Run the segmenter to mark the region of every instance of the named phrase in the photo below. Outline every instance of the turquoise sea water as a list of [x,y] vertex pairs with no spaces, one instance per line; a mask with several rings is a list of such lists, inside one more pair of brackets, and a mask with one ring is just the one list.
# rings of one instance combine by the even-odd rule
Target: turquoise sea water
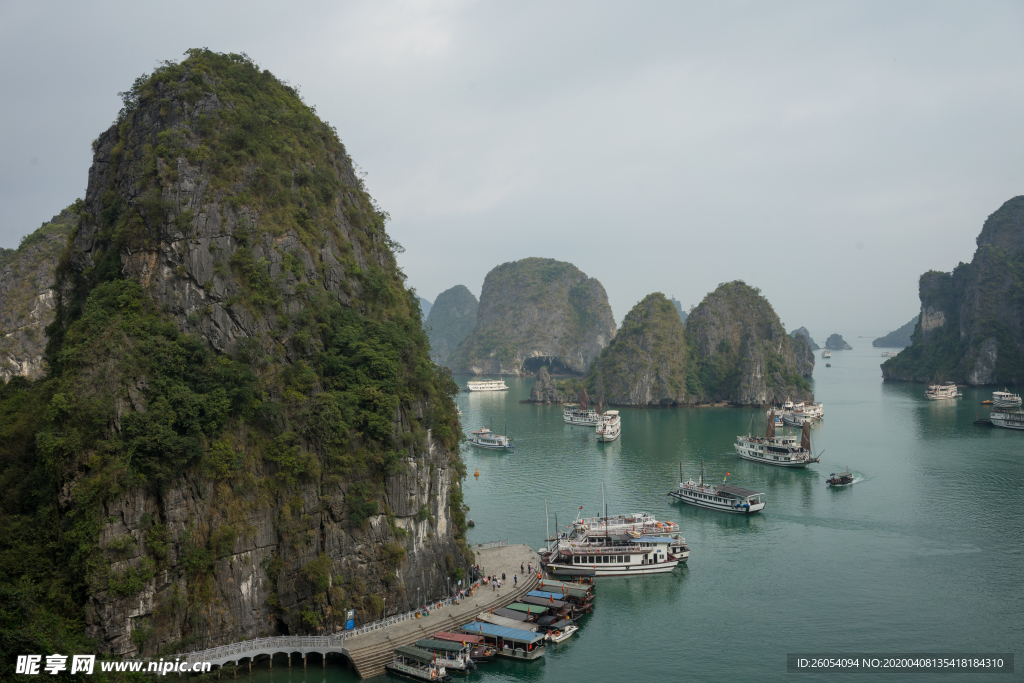
[[[469,679],[496,681],[619,681],[646,679],[721,681],[842,680],[962,680],[965,674],[786,674],[787,652],[853,653],[1024,652],[1024,433],[972,425],[991,389],[964,389],[964,398],[947,402],[926,402],[923,386],[882,383],[880,350],[861,339],[857,349],[833,354],[830,369],[819,358],[813,383],[816,398],[825,404],[825,419],[812,432],[814,451],[824,450],[821,463],[804,470],[788,470],[739,460],[731,446],[736,434],[763,430],[764,411],[723,408],[621,410],[624,436],[612,444],[597,444],[593,428],[565,426],[560,407],[522,404],[534,379],[507,379],[511,392],[459,395],[464,428],[506,429],[516,443],[515,455],[466,448],[466,499],[476,526],[468,534],[472,543],[506,539],[538,547],[545,536],[545,501],[552,525],[571,521],[582,504],[586,515],[600,514],[602,481],[610,513],[648,512],[679,523],[692,552],[688,564],[668,575],[600,580],[594,613],[582,619],[580,634],[534,663],[502,661],[479,668]],[[680,459],[686,476],[696,473],[703,456],[707,478],[719,480],[730,471],[730,483],[766,492],[768,505],[760,515],[741,517],[675,503],[665,493],[676,484]],[[252,676],[261,681],[348,681],[355,677],[337,668],[266,672],[264,663]],[[853,488],[832,490],[824,483],[830,472],[848,465],[858,477]],[[971,679],[1024,680],[1024,660],[1013,675],[978,674]]]

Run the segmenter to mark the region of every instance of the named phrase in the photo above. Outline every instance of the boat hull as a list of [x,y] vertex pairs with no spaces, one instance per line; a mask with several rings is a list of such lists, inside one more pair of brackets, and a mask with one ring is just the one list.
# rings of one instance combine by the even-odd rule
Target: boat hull
[[744,450],[737,448],[737,452],[740,457],[747,460],[780,467],[795,468],[805,468],[813,461],[807,460],[777,460]]
[[1008,429],[1024,431],[1024,412],[1004,413],[992,412],[990,415],[991,425],[998,427]]
[[385,670],[393,675],[411,680],[422,681],[426,681],[429,683],[435,683],[438,681],[447,682],[451,680],[451,676],[446,674],[432,679],[428,674],[424,675],[411,667],[407,667],[391,663],[385,665]]
[[491,450],[506,450],[510,451],[514,449],[509,446],[499,445],[495,445],[479,443],[470,441],[470,445],[480,448]]
[[564,422],[567,424],[579,426],[596,426],[600,423],[595,420],[581,419],[583,418],[578,419],[567,416],[563,416]]
[[679,559],[654,564],[642,565],[614,566],[605,567],[601,565],[573,565],[550,563],[546,566],[548,572],[555,575],[578,576],[591,576],[596,578],[634,576],[665,573],[672,571],[684,559]]
[[749,505],[749,508],[742,508],[738,509],[732,506],[712,502],[699,499],[694,499],[680,494],[676,491],[671,491],[668,495],[684,503],[698,507],[715,510],[732,514],[753,514],[759,512],[765,507],[765,503],[758,503]]
[[611,442],[616,440],[621,436],[621,432],[610,435],[603,435],[605,434],[598,435],[597,440],[600,442]]

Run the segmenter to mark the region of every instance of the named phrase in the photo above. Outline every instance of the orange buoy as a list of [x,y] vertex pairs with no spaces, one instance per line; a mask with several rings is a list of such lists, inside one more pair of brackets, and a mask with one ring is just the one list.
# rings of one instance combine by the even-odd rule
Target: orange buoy
[[478,469],[475,469],[474,476],[479,478],[480,474]]

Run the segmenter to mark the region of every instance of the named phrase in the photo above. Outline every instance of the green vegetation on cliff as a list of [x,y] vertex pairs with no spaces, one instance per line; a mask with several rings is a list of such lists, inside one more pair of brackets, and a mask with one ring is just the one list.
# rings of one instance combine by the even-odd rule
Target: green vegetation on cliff
[[475,329],[451,356],[449,362],[455,371],[504,373],[535,372],[544,364],[556,373],[584,374],[615,333],[615,324],[604,287],[571,264],[552,259],[528,258],[497,266],[488,273],[483,286]]
[[810,386],[798,370],[792,339],[787,335],[770,303],[760,295],[760,291],[739,281],[722,284],[705,298],[690,314],[686,327],[695,344],[699,382],[693,385],[699,387],[699,393],[706,401],[729,401],[736,404],[764,404],[789,398],[799,400],[810,397]]
[[[450,491],[451,521],[459,538],[465,530],[454,384],[447,370],[432,365],[417,302],[395,262],[395,245],[383,230],[387,215],[378,209],[356,176],[337,136],[294,91],[243,56],[192,50],[181,64],[166,63],[128,91],[119,120],[97,143],[97,155],[112,162],[77,209],[75,239],[58,268],[56,321],[48,328],[48,376],[34,383],[17,377],[0,387],[0,605],[0,676],[5,679],[17,653],[97,651],[81,642],[87,602],[111,606],[138,593],[164,569],[187,590],[159,593],[155,613],[135,623],[138,630],[121,651],[164,652],[213,638],[206,615],[217,601],[217,561],[256,532],[252,516],[274,506],[282,546],[265,568],[273,586],[288,566],[309,579],[290,589],[289,605],[272,593],[269,603],[294,634],[334,623],[351,606],[368,619],[373,602],[359,577],[326,590],[333,577],[310,568],[308,543],[319,530],[300,493],[319,490],[324,511],[330,489],[345,487],[344,509],[334,512],[356,530],[372,515],[394,516],[383,503],[387,479],[405,470],[405,459],[427,452],[427,431],[448,450],[456,476]],[[241,285],[226,308],[254,332],[218,353],[204,335],[181,330],[211,314],[209,305],[180,319],[168,312],[178,301],[157,299],[158,291],[124,259],[140,252],[156,254],[171,233],[196,231],[201,214],[241,219],[232,235],[234,252],[219,262],[218,278]],[[174,530],[159,515],[166,494],[173,489],[202,491],[216,514]],[[132,491],[152,501],[133,534],[104,539],[105,531],[122,522],[107,512]],[[210,181],[191,209],[168,199],[188,174]],[[280,271],[258,249],[292,235],[303,245],[284,255]],[[324,255],[344,264],[347,279],[341,285],[327,276]],[[393,538],[404,539],[405,530],[392,526]]]
[[950,274],[931,270],[920,277],[919,290],[922,308],[919,323],[913,332],[912,344],[895,357],[882,364],[884,378],[888,380],[911,381],[953,381],[975,385],[1024,383],[1024,195],[1006,202],[986,220],[977,239],[977,249],[970,264],[960,263]]
[[662,293],[653,293],[644,298],[626,315],[616,336],[594,363],[587,379],[591,394],[604,397],[609,404],[626,405],[674,405],[692,402],[691,396],[699,392],[694,369],[695,359],[687,344],[687,336],[676,308]]

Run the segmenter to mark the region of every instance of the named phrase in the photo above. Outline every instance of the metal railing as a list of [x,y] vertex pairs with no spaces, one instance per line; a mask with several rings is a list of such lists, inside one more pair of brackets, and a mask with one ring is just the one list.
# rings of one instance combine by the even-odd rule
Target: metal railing
[[181,655],[186,661],[212,661],[230,659],[234,656],[244,656],[250,653],[261,653],[305,651],[321,651],[325,650],[338,651],[343,650],[344,636],[340,635],[331,635],[327,636],[278,636],[252,639],[199,651],[188,652]]
[[390,616],[380,620],[366,624],[355,629],[341,632],[335,635],[343,635],[350,638],[386,628],[392,625],[416,618],[424,616],[431,611],[445,607],[456,603],[455,598],[446,598],[426,603],[425,608],[414,610],[397,615]]

